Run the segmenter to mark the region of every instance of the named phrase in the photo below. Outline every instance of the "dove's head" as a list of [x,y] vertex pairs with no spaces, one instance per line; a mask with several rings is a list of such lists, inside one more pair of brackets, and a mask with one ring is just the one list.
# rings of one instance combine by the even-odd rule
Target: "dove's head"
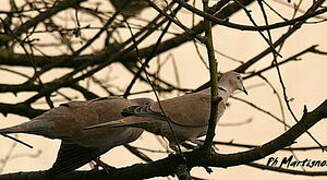
[[244,92],[246,94],[248,94],[243,84],[243,80],[241,74],[236,72],[230,71],[232,72],[228,72],[222,75],[221,79],[219,81],[220,86],[221,86],[227,90],[231,92],[235,91],[236,90],[240,90]]

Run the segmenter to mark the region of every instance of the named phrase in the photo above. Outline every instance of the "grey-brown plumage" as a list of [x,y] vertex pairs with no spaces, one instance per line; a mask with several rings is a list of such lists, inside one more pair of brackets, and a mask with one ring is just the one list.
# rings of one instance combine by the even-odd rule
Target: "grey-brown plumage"
[[11,133],[24,133],[40,135],[50,138],[57,138],[63,140],[58,155],[58,157],[52,168],[47,172],[52,175],[68,172],[80,167],[101,155],[114,147],[121,145],[126,144],[135,140],[142,134],[143,130],[141,129],[129,127],[113,128],[105,128],[96,130],[84,131],[83,129],[88,126],[99,123],[114,121],[123,118],[121,114],[122,110],[130,106],[136,106],[145,105],[153,102],[151,99],[143,98],[134,99],[130,100],[118,97],[107,97],[105,98],[100,98],[88,101],[75,101],[63,104],[46,112],[30,121],[10,128],[0,129],[0,133],[10,134]]
[[126,18],[133,17],[137,15],[141,12],[147,7],[148,7],[148,2],[147,4],[146,0],[110,0],[111,3],[115,9],[117,11],[121,12],[122,15]]
[[[97,125],[90,126],[86,129],[116,127],[138,127],[159,135],[165,136],[169,141],[171,148],[175,149],[177,144],[187,140],[198,143],[197,138],[206,134],[210,110],[210,100],[211,102],[210,88],[208,88],[199,92],[185,95],[161,101],[160,103],[166,115],[169,117],[174,133],[170,129],[167,119],[161,112],[158,102],[152,102],[151,104],[144,106],[136,106],[127,108],[122,112],[126,117],[120,120],[97,124]],[[226,108],[226,103],[228,98],[235,90],[239,89],[246,92],[242,83],[242,79],[239,73],[233,72],[228,72],[222,76],[218,84],[219,86],[219,95],[222,99],[218,106],[218,116],[217,120],[222,116]]]

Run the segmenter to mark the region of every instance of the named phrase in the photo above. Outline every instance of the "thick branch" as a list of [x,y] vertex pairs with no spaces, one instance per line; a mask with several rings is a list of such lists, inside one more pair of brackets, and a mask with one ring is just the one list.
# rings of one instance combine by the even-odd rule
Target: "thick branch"
[[5,116],[9,113],[20,115],[30,118],[33,118],[39,115],[44,112],[46,111],[44,110],[38,109],[34,109],[27,105],[22,103],[18,104],[10,104],[0,103],[0,113],[1,113]]
[[[327,117],[327,99],[312,112],[305,112],[301,120],[295,125],[283,134],[263,145],[247,151],[229,154],[218,154],[212,151],[210,152],[210,156],[206,159],[203,153],[208,153],[201,148],[191,152],[184,153],[188,167],[192,168],[196,166],[201,166],[224,167],[224,168],[246,164],[263,158],[281,149],[294,143],[294,141],[306,131],[322,119]],[[116,169],[109,174],[107,174],[101,171],[76,171],[55,179],[56,180],[72,179],[72,180],[81,178],[83,176],[90,180],[95,179],[142,179],[162,176],[166,176],[174,174],[177,167],[181,164],[185,163],[181,156],[177,155],[170,155],[169,157],[146,164],[138,164],[123,168]],[[7,174],[0,176],[1,180],[20,179],[27,179],[41,180],[46,179],[44,172],[41,171],[37,172],[31,172]]]
[[[206,39],[205,44],[206,46],[209,65],[210,75],[211,87],[210,91],[211,95],[211,106],[209,119],[209,123],[207,131],[206,139],[204,145],[208,147],[209,146],[210,146],[212,142],[215,135],[215,131],[217,122],[218,112],[218,102],[219,104],[218,95],[218,74],[217,69],[218,63],[215,57],[214,45],[213,44],[212,26],[212,22],[205,18],[204,20],[205,24],[205,31]],[[203,0],[204,11],[208,13],[208,0]]]

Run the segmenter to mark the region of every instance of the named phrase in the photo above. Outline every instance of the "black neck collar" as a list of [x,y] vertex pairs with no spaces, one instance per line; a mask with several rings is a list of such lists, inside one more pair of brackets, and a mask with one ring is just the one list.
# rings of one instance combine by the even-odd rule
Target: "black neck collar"
[[224,88],[219,86],[218,86],[218,89],[226,92],[228,91]]

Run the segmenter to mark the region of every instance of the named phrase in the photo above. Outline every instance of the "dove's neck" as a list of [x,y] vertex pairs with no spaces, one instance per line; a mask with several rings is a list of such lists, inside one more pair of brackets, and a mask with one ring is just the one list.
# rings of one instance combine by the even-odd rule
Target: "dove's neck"
[[221,91],[222,94],[221,95],[224,100],[227,100],[230,95],[238,88],[234,86],[233,86],[229,79],[225,78],[222,78],[218,83],[218,87],[222,88],[220,89],[225,89],[223,90],[221,90],[219,93],[219,95]]
[[[229,89],[219,84],[218,86],[219,90],[218,90],[220,98],[221,96],[223,100],[225,102],[227,102],[227,101],[229,97],[232,93],[233,92]],[[200,93],[208,94],[209,96],[211,89],[211,87],[207,88],[199,92]]]

